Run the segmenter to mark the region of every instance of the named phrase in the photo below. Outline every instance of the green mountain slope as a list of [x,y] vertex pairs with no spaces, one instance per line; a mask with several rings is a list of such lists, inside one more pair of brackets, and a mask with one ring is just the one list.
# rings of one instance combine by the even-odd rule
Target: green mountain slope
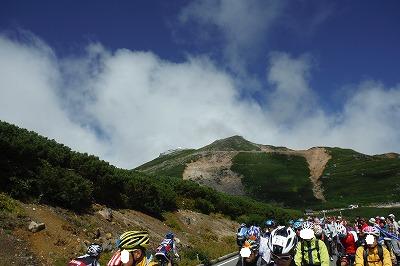
[[254,198],[268,202],[282,202],[286,205],[293,206],[304,206],[309,203],[318,201],[313,197],[312,186],[309,177],[310,173],[305,158],[300,156],[293,156],[275,153],[248,153],[240,152],[233,160],[232,170],[242,175],[242,182],[245,186],[247,195],[254,195]]
[[[214,184],[225,178],[229,178],[229,170],[242,177],[239,186],[243,186],[245,194],[250,197],[267,202],[272,202],[282,204],[286,206],[308,208],[325,208],[343,206],[354,203],[359,204],[399,201],[400,187],[400,160],[399,155],[394,153],[372,156],[365,155],[352,150],[337,148],[317,148],[323,149],[327,156],[331,157],[325,167],[321,169],[320,179],[317,175],[317,181],[321,188],[326,201],[316,199],[313,193],[316,184],[310,180],[310,158],[308,151],[293,151],[286,148],[254,144],[238,136],[230,138],[219,140],[198,150],[183,151],[174,158],[161,157],[137,168],[137,170],[157,175],[170,174],[181,179],[185,170],[192,167],[197,174],[191,178],[202,184],[201,178],[215,178]],[[213,165],[218,165],[226,156],[231,162],[213,169]],[[321,158],[311,158],[316,161]],[[157,160],[163,162],[158,165]]]
[[372,156],[365,155],[348,149],[332,148],[328,148],[329,153],[331,154],[332,158],[328,163],[323,175],[322,181],[325,192],[326,199],[330,202],[342,203],[346,204],[351,203],[365,204],[366,203],[389,202],[400,201],[400,160],[399,156]]
[[63,145],[32,132],[7,123],[0,121],[0,192],[5,192],[15,198],[30,202],[33,201],[63,207],[74,210],[87,211],[93,203],[100,203],[111,207],[134,209],[158,217],[167,211],[174,211],[180,208],[198,211],[206,214],[213,213],[219,213],[240,221],[262,221],[266,215],[272,215],[283,221],[291,217],[298,216],[300,212],[281,208],[245,197],[231,196],[188,180],[174,177],[181,169],[178,163],[169,168],[171,159],[184,165],[186,159],[193,155],[191,150],[182,151],[159,158],[145,165],[160,170],[155,166],[166,165],[169,170],[161,171],[161,175],[153,175],[134,170],[119,169],[94,156],[76,152]]

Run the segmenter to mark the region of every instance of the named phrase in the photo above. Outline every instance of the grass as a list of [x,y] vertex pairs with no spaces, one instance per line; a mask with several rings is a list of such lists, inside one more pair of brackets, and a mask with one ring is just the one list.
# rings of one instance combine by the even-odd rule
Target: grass
[[167,176],[181,178],[185,169],[188,162],[189,163],[196,160],[200,155],[195,153],[195,150],[189,149],[190,150],[185,150],[174,152],[174,153],[162,156],[155,159],[136,168],[135,170],[142,172],[159,176]]
[[206,146],[200,149],[200,151],[260,151],[260,148],[256,145],[244,139],[243,137],[239,136],[233,136],[228,138],[215,141],[209,145]]
[[163,214],[163,218],[165,219],[164,223],[171,228],[178,232],[182,232],[182,228],[180,222],[173,213],[167,212]]
[[13,199],[6,194],[4,193],[0,193],[0,212],[11,214],[17,216],[23,216],[25,215],[25,211],[24,210],[17,201]]
[[144,171],[154,166],[156,166],[168,161],[172,161],[177,159],[183,157],[187,156],[191,154],[196,150],[192,149],[184,149],[186,150],[182,150],[174,152],[173,153],[161,156],[158,157],[136,168],[135,170]]
[[329,202],[333,202],[344,205],[351,204],[365,204],[379,202],[387,202],[398,201],[400,192],[400,159],[396,158],[387,158],[380,156],[370,156],[359,153],[352,150],[336,148],[327,148],[332,157],[324,171],[322,180],[325,191],[325,197]]
[[280,154],[276,153],[240,153],[233,158],[233,163],[231,170],[242,175],[242,182],[245,188],[247,195],[265,202],[270,202],[274,201],[289,206],[301,206],[305,204],[317,202],[313,196],[312,185],[309,179],[309,172],[308,165],[304,157]]

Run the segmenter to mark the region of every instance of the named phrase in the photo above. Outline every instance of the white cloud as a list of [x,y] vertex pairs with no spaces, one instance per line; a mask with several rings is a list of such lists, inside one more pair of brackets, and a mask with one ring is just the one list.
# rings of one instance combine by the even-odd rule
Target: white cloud
[[77,125],[70,120],[62,106],[62,99],[57,94],[60,78],[57,59],[50,48],[30,34],[24,33],[25,41],[12,41],[4,36],[0,37],[0,90],[1,94],[0,101],[0,119],[14,123],[22,127],[33,130],[50,138],[56,139],[73,148],[97,154],[101,154],[103,150],[102,144],[90,130],[84,126]]
[[268,106],[260,106],[255,100],[239,98],[234,76],[220,69],[208,57],[190,57],[182,63],[174,63],[164,60],[152,53],[121,49],[114,52],[108,51],[99,44],[89,45],[85,55],[58,59],[49,47],[37,41],[21,42],[2,36],[0,40],[0,119],[38,132],[80,151],[92,153],[120,167],[132,168],[157,156],[160,152],[177,147],[199,147],[220,138],[238,134],[254,142],[298,148],[308,148],[315,145],[349,147],[366,153],[381,153],[387,151],[400,151],[399,125],[400,117],[400,86],[389,89],[378,83],[361,83],[345,104],[342,111],[327,115],[319,104],[310,85],[312,62],[309,56],[293,57],[284,53],[272,53],[266,77],[272,89],[267,98]]
[[[200,40],[205,38],[213,44],[215,40],[222,41],[223,45],[223,52],[226,60],[231,69],[242,75],[246,75],[246,67],[247,59],[258,56],[258,50],[274,22],[282,13],[283,6],[285,1],[267,0],[240,0],[236,1],[224,0],[195,0],[182,9],[179,20],[183,23],[195,22],[200,26],[196,34],[200,35]],[[210,32],[213,33],[210,37]]]

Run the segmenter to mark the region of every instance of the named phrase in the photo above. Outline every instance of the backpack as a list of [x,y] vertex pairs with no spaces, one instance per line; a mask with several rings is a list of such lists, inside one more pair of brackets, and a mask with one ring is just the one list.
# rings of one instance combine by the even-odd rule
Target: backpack
[[321,265],[320,255],[319,246],[319,241],[321,240],[316,239],[315,243],[315,247],[316,248],[311,249],[311,244],[310,242],[306,242],[308,243],[308,256],[310,261],[310,258],[313,258],[312,253],[313,250],[316,249],[317,253],[317,256],[319,263],[315,263],[311,264],[306,262],[304,256],[305,251],[304,248],[304,241],[301,241],[301,245],[302,259],[301,265]]
[[390,249],[395,255],[396,256],[400,256],[400,241],[397,241],[396,239],[392,239],[387,243]]
[[[364,266],[367,266],[368,264],[368,250],[367,246],[364,246],[363,256],[364,258]],[[378,249],[378,254],[380,261],[384,262],[383,261],[383,247],[379,244],[377,245]]]

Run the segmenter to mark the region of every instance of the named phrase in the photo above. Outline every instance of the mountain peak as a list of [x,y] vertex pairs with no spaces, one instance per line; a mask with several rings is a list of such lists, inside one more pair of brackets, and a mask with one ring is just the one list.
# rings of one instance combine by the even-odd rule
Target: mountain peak
[[200,150],[211,151],[258,151],[261,149],[258,145],[251,142],[238,135],[235,135],[230,137],[214,141],[214,142],[200,149]]

